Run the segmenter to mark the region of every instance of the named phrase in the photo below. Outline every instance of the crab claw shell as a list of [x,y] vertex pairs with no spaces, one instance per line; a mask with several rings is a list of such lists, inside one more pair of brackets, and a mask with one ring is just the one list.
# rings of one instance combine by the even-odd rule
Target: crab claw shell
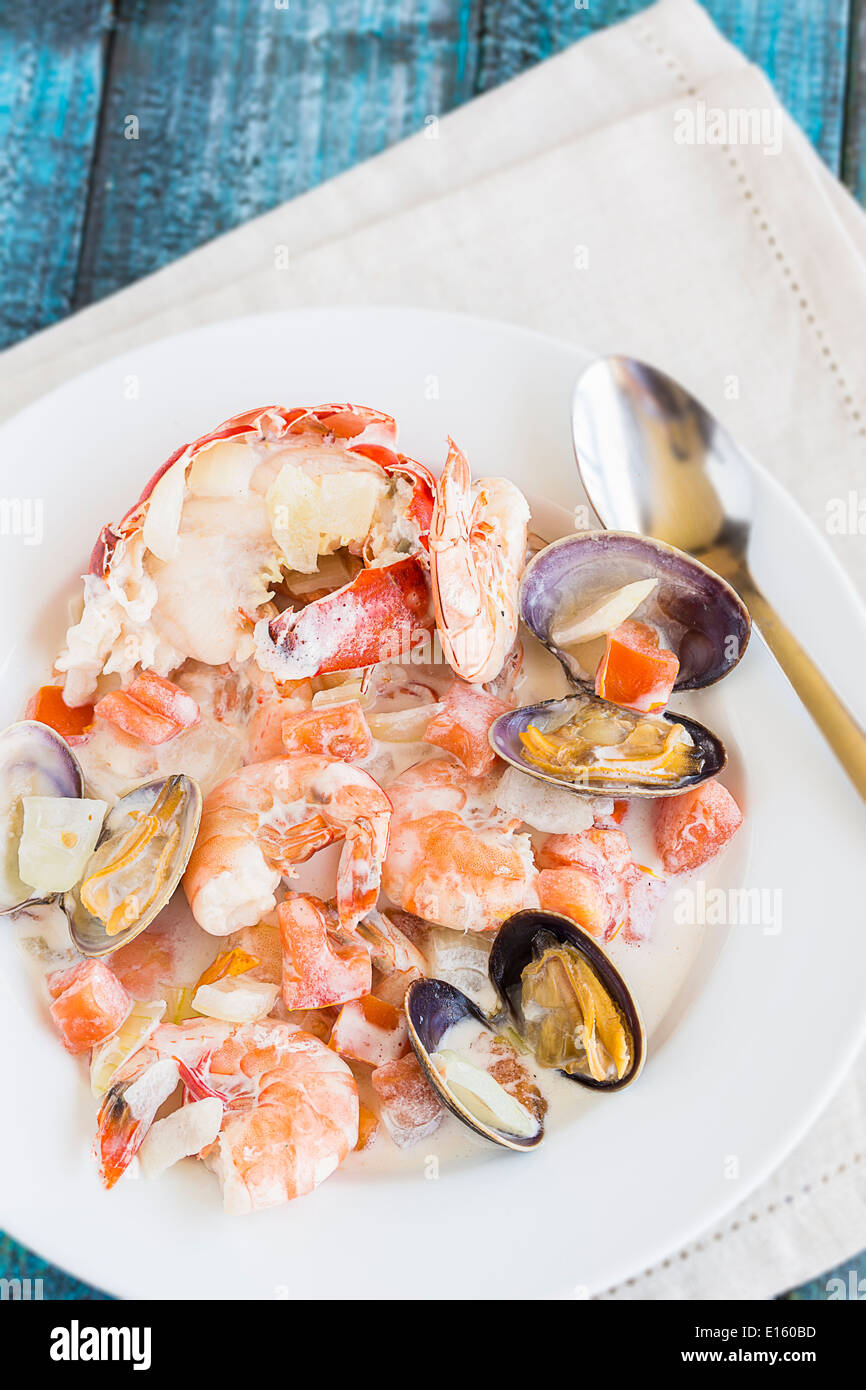
[[45,897],[23,882],[18,873],[17,849],[21,831],[21,797],[30,795],[79,798],[83,795],[84,783],[80,765],[66,741],[50,727],[36,720],[25,720],[13,724],[0,734],[0,903],[0,913],[9,912],[28,903],[46,901]]
[[[181,879],[194,845],[201,817],[202,797],[198,783],[183,773],[145,783],[120,798],[105,818],[101,837],[79,883],[64,895],[63,904],[74,944],[84,956],[99,957],[112,953],[142,933],[169,901]],[[139,868],[141,881],[135,882],[131,892],[125,890],[120,903],[127,904],[141,891],[142,900],[132,919],[115,932],[109,932],[106,920],[84,901],[84,889],[93,874],[103,880],[100,890],[111,907],[114,902],[110,885],[105,882],[112,872],[118,875]],[[105,843],[116,837],[121,851],[121,862],[105,869]],[[145,857],[157,834],[162,834],[164,843],[156,864]],[[141,841],[123,846],[120,837],[131,836],[137,827],[142,833]]]
[[579,953],[601,983],[625,1024],[631,1039],[629,1066],[621,1077],[601,1081],[587,1075],[564,1072],[559,1073],[582,1086],[599,1091],[619,1090],[632,1083],[642,1070],[646,1051],[645,1028],[639,1007],[625,982],[603,949],[571,920],[558,914],[537,909],[527,909],[513,915],[502,924],[494,940],[489,961],[490,979],[504,1006],[512,1014],[518,1032],[523,1033],[524,1021],[519,1003],[523,973],[535,958],[535,944],[540,934],[549,934],[560,944],[573,948]]
[[532,1135],[523,1136],[487,1125],[467,1108],[446,1084],[440,1072],[431,1060],[449,1029],[468,1017],[490,1030],[495,1023],[470,999],[457,988],[443,980],[432,978],[423,978],[413,982],[407,991],[404,1006],[409,1028],[409,1040],[427,1079],[444,1105],[463,1123],[482,1137],[502,1147],[516,1151],[530,1151],[540,1144],[544,1136],[543,1119],[537,1119],[537,1129]]
[[[673,712],[650,716],[641,716],[587,694],[580,693],[557,700],[551,700],[507,711],[492,722],[488,737],[494,752],[507,763],[532,777],[583,795],[609,795],[619,798],[674,796],[710,780],[723,770],[727,761],[725,746],[717,736],[697,721]],[[539,767],[526,756],[520,737],[532,727],[543,726],[553,716],[557,726],[567,717],[570,708],[578,709],[588,703],[619,718],[631,719],[636,722],[665,720],[672,725],[681,725],[691,738],[698,766],[696,770],[684,774],[668,785],[606,777],[601,766],[595,775],[593,763],[586,764],[575,777],[557,776]]]
[[388,565],[361,570],[353,581],[297,611],[285,610],[272,620],[262,619],[255,628],[257,662],[264,669],[272,672],[278,680],[303,679],[319,674],[371,666],[385,660],[400,661],[429,636],[434,624],[429,585],[424,567],[415,555]]
[[572,682],[592,690],[593,684],[574,656],[553,639],[555,627],[630,583],[653,578],[658,581],[652,593],[634,610],[632,617],[656,626],[680,662],[674,690],[701,688],[719,681],[739,662],[748,644],[751,622],[748,611],[736,593],[721,577],[684,552],[662,542],[626,532],[592,531],[567,536],[546,546],[525,566],[520,589],[520,614],[532,633],[557,657]]

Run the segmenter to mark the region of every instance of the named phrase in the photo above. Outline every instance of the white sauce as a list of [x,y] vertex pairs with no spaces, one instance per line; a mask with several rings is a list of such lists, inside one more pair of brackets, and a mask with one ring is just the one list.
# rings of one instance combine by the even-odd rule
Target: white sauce
[[[138,780],[175,770],[179,754],[184,770],[200,778],[206,791],[241,765],[247,752],[249,729],[240,718],[233,722],[217,720],[209,709],[200,727],[153,751],[131,748],[105,731],[77,749],[91,792],[114,798]],[[663,903],[648,939],[636,945],[618,937],[605,947],[638,1000],[645,1019],[650,1051],[661,1043],[688,1002],[690,989],[707,964],[703,927],[675,924],[671,901]],[[437,1132],[413,1148],[399,1150],[381,1130],[370,1149],[351,1155],[346,1167],[358,1173],[425,1172],[432,1157],[439,1163],[489,1151],[489,1146],[448,1113]],[[175,948],[174,984],[191,985],[224,943],[197,928],[180,888],[151,930],[166,933]],[[23,938],[41,938],[44,944],[31,945],[26,953],[38,976],[77,960],[61,909],[51,906],[31,909],[15,918]],[[521,705],[560,697],[570,690],[564,674],[556,659],[522,628],[524,662],[515,684],[514,700]],[[598,1098],[558,1073],[536,1067],[528,1055],[523,1057],[550,1106],[544,1122],[548,1132],[573,1123]],[[412,764],[444,753],[425,743],[376,742],[362,766],[385,787]],[[325,897],[332,896],[339,846],[332,846],[301,866],[291,887]],[[649,823],[652,802],[632,801],[624,826],[636,861],[658,870]],[[429,684],[436,699],[452,678],[448,668],[409,665],[405,680]],[[461,1052],[478,1028],[469,1020],[448,1033],[447,1046]],[[361,1103],[377,1109],[363,1068],[357,1068]],[[694,699],[676,698],[676,709],[691,713]],[[382,701],[375,708],[395,708]]]

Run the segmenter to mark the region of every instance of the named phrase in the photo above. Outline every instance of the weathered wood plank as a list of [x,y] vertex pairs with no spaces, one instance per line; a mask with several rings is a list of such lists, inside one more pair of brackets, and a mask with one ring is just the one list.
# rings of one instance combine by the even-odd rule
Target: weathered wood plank
[[83,304],[107,294],[207,240],[377,152],[473,94],[481,0],[291,0],[288,8],[258,0],[214,0],[207,6],[191,6],[184,0],[164,0],[158,7],[141,0],[119,0],[76,303]]
[[[721,32],[769,75],[780,98],[836,173],[841,163],[848,23],[848,0],[784,0],[702,0]],[[551,5],[548,0],[485,0],[479,90],[486,90],[581,37],[646,8],[650,0],[589,0],[583,9],[569,3]]]
[[105,1300],[111,1296],[80,1281],[73,1276],[43,1260],[34,1253],[19,1245],[7,1236],[0,1235],[0,1276],[7,1280],[21,1280],[23,1296],[29,1289],[29,1297],[50,1300]]
[[841,172],[849,25],[849,0],[783,0],[705,0],[706,7],[723,33],[768,75],[783,103],[835,173]]
[[52,4],[22,5],[19,0],[0,0],[0,265],[2,269],[2,309],[0,313],[0,346],[5,346],[64,315],[71,307],[86,207],[88,181],[101,99],[104,49],[111,13],[104,0],[53,0]]
[[846,185],[862,204],[866,201],[866,0],[852,0],[849,40],[848,70],[842,174]]

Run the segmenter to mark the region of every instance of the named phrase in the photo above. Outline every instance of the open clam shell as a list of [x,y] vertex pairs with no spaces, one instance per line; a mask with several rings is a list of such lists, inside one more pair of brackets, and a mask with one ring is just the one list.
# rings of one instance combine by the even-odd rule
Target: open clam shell
[[557,641],[557,634],[627,585],[654,578],[656,585],[629,616],[655,626],[680,662],[674,690],[705,687],[721,679],[739,662],[748,643],[751,623],[747,609],[733,589],[723,579],[689,555],[665,543],[631,533],[612,531],[592,531],[571,535],[551,543],[531,559],[523,573],[520,590],[520,616],[536,637],[556,655],[572,682],[592,690],[592,675],[582,666],[576,651]]
[[23,812],[20,799],[27,796],[55,796],[59,798],[81,798],[84,790],[83,776],[77,760],[65,740],[47,725],[35,720],[25,720],[13,724],[0,734],[0,870],[0,913],[12,911],[24,904],[48,900],[21,880],[18,870],[18,844],[21,837]]
[[543,1118],[536,1119],[536,1128],[528,1135],[517,1134],[484,1122],[448,1084],[443,1073],[434,1060],[446,1035],[451,1028],[468,1019],[474,1020],[482,1027],[493,1031],[496,1021],[487,1017],[481,1009],[456,987],[441,979],[423,978],[411,983],[406,995],[405,1007],[411,1045],[428,1080],[444,1105],[461,1121],[477,1134],[498,1145],[516,1151],[528,1151],[538,1147],[544,1136]]
[[[727,761],[726,749],[719,738],[699,722],[674,712],[643,716],[584,693],[513,709],[498,717],[489,728],[491,748],[506,762],[537,779],[583,794],[610,795],[618,798],[675,796],[720,774]],[[579,759],[573,767],[544,768],[530,758],[521,736],[536,728],[545,734],[557,731],[582,712],[596,712],[604,722],[635,731],[663,730],[665,724],[682,726],[692,743],[671,760],[669,780],[654,780],[651,771],[653,759],[647,757],[642,768],[640,757],[615,756],[615,744],[593,747],[586,760]]]
[[168,902],[178,886],[195,842],[201,816],[202,798],[198,783],[182,773],[143,784],[120,798],[105,818],[101,837],[79,883],[62,899],[74,943],[82,955],[94,957],[109,954],[134,939],[149,925]]
[[628,1041],[628,1063],[622,1073],[602,1080],[583,1072],[561,1070],[561,1074],[587,1088],[602,1091],[620,1090],[634,1081],[643,1067],[646,1049],[644,1024],[638,1005],[621,975],[599,944],[568,918],[538,909],[527,909],[515,914],[503,923],[493,943],[489,965],[490,978],[501,999],[512,1015],[518,1032],[531,1044],[522,1002],[524,974],[547,948],[545,944],[550,941],[575,951],[596,978],[616,1012]]

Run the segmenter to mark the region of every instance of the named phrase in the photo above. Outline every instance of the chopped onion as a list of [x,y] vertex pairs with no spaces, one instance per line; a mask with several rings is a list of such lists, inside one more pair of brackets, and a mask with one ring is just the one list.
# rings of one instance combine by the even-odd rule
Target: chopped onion
[[369,691],[365,692],[361,681],[357,680],[317,691],[313,696],[311,703],[313,709],[327,709],[351,701],[359,701],[363,707],[367,707],[371,702],[371,696]]
[[96,844],[108,804],[100,800],[46,796],[21,797],[23,812],[23,827],[18,849],[19,872],[24,883],[41,893],[49,894],[69,890],[80,879]]
[[629,618],[657,586],[658,578],[649,578],[627,584],[608,594],[588,612],[584,610],[553,626],[551,633],[552,640],[558,647],[566,647],[589,642],[604,636]]
[[442,703],[432,702],[400,710],[368,714],[367,721],[371,732],[375,738],[385,742],[413,742],[422,740],[431,719],[443,708]]
[[114,1075],[139,1049],[153,1033],[165,1014],[166,1005],[163,1000],[151,1002],[135,1002],[126,1020],[116,1032],[94,1048],[91,1059],[90,1072],[91,1089],[94,1096],[100,1097],[108,1090]]
[[138,1156],[143,1175],[150,1179],[156,1178],[182,1158],[197,1154],[216,1139],[222,1123],[224,1108],[219,1098],[207,1097],[182,1106],[171,1114],[154,1123],[143,1141]]
[[275,1004],[279,989],[278,985],[236,976],[229,976],[209,984],[198,986],[192,1001],[192,1007],[199,1013],[212,1018],[232,1023],[246,1023],[255,1021],[268,1015]]

